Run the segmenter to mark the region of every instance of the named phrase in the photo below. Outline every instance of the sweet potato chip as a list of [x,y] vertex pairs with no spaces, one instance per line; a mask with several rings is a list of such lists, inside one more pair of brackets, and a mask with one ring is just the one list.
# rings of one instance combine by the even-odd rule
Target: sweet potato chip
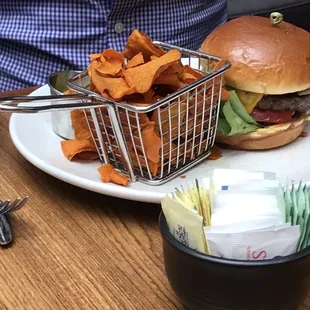
[[135,88],[136,92],[140,93],[144,93],[148,91],[151,87],[155,79],[165,70],[171,65],[180,59],[181,55],[178,50],[170,50],[169,52],[155,60],[149,62],[140,66],[128,69],[124,72],[124,76],[126,81],[131,88]]
[[75,91],[71,89],[68,89],[64,91],[63,94],[65,95],[76,94],[76,92]]
[[[168,159],[173,166],[195,158],[200,154],[204,148],[200,146],[201,136],[208,127],[215,125],[210,118],[211,91],[214,98],[214,105],[219,99],[219,91],[222,84],[220,75],[189,93],[182,95],[179,101],[161,107],[154,112],[140,113],[122,109],[120,105],[124,103],[136,106],[145,107],[181,88],[205,76],[189,66],[183,66],[181,62],[181,52],[173,49],[167,52],[153,44],[150,38],[142,32],[134,30],[128,39],[123,54],[111,49],[107,49],[100,54],[91,54],[88,69],[90,80],[90,89],[114,101],[118,101],[118,114],[121,128],[132,165],[136,169],[145,171],[147,165],[152,176],[156,176],[161,168],[168,172]],[[64,153],[69,160],[76,158],[87,160],[96,159],[98,155],[83,111],[73,111],[71,115],[72,121],[75,131],[76,140],[63,141],[61,145]],[[103,182],[111,182],[123,185],[127,185],[129,181],[127,177],[120,174],[108,163],[98,168]],[[104,124],[109,138],[114,135],[110,118],[106,108],[98,108],[102,112],[98,114],[100,121],[100,130],[104,131]],[[117,160],[121,160],[122,155],[117,142],[111,138],[110,149]],[[224,65],[225,60],[218,62],[210,62],[210,69],[217,70]],[[209,159],[221,156],[220,152],[215,146]],[[230,93],[223,89],[222,98],[227,99]],[[96,132],[92,131],[94,138],[98,139]],[[187,147],[185,155],[185,141]],[[195,130],[196,136],[192,137]],[[125,66],[125,57],[127,61]]]
[[103,97],[108,92],[109,97],[110,95],[114,99],[120,99],[126,95],[129,95],[135,93],[135,87],[129,87],[127,83],[124,78],[120,77],[103,76],[97,71],[97,67],[101,64],[98,60],[94,60],[89,64],[88,69],[91,80],[91,82]]
[[145,63],[144,60],[142,52],[140,52],[134,56],[128,63],[126,66],[127,69],[135,67]]
[[101,177],[102,181],[106,183],[111,182],[120,185],[126,186],[129,182],[129,178],[120,174],[113,168],[111,164],[104,164],[98,168],[98,171]]
[[204,75],[201,73],[197,71],[188,65],[186,65],[183,67],[182,76],[182,80],[183,82],[188,84],[189,83],[202,78]]
[[80,153],[75,156],[82,160],[95,160],[99,158],[98,153],[93,151],[87,151]]
[[171,86],[176,90],[185,86],[185,85],[180,78],[178,73],[176,73],[172,75],[168,75],[164,74],[165,71],[157,77],[154,82],[154,84],[160,84],[167,85]]
[[[126,113],[122,111],[122,112],[119,113],[120,121],[121,121],[122,127],[125,133],[129,133],[129,128],[128,123],[130,123],[132,130],[133,130],[138,127],[138,122],[140,126],[143,126],[149,123],[149,119],[147,115],[143,113],[139,113],[138,118],[138,120],[136,117],[134,112],[129,111],[128,114],[128,118],[126,114]],[[128,135],[127,141],[130,141],[130,137]]]
[[153,162],[153,163],[157,163],[160,161],[159,152],[159,151],[161,147],[161,140],[157,133],[155,129],[155,122],[149,122],[149,123],[145,125],[141,132],[142,138],[143,143],[147,159]]
[[[138,159],[137,157],[133,150],[133,148],[131,152],[130,150],[130,159],[131,157],[133,167],[137,168],[139,169],[141,164],[141,167],[146,168],[147,165],[143,155],[142,154],[138,154]],[[148,159],[148,164],[150,171],[153,176],[156,176],[158,172],[159,166],[160,168],[160,163],[155,163],[149,160]],[[139,164],[140,162],[140,166]]]
[[181,88],[185,86],[181,79],[181,73],[183,69],[183,65],[180,61],[175,63],[174,63],[170,66],[164,71],[154,80],[154,84],[160,84],[169,85],[176,89],[174,90]]
[[105,92],[107,91],[110,96],[115,99],[120,99],[126,95],[129,95],[135,93],[135,87],[129,87],[124,78],[120,77],[116,78],[116,77],[101,76],[97,73],[93,73],[91,78],[96,88],[104,97]]
[[228,59],[224,58],[222,59],[216,63],[214,67],[212,68],[211,72],[217,71],[218,70],[225,65],[225,64],[227,60]]
[[111,58],[117,60],[121,63],[123,64],[125,59],[123,54],[112,49],[107,49],[102,52],[102,56],[106,58]]
[[73,160],[76,155],[81,153],[84,152],[97,152],[96,148],[93,143],[93,142],[87,139],[83,139],[85,140],[67,140],[61,141],[61,144],[62,150],[64,154],[70,161]]
[[100,59],[101,55],[102,54],[97,53],[99,54],[90,54],[89,57],[92,61],[93,60]]
[[216,160],[222,157],[222,154],[220,149],[215,145],[211,148],[211,153],[208,157],[207,159],[210,160]]
[[75,139],[80,140],[84,140],[91,139],[92,136],[87,123],[84,112],[83,110],[72,110],[70,114],[71,116],[71,121],[74,131],[75,135]]
[[[159,152],[161,145],[161,140],[157,133],[155,129],[155,122],[149,122],[141,126],[142,130],[141,131],[141,138],[143,143],[145,154],[148,160],[148,161],[152,161],[153,163],[157,163],[160,161]],[[134,142],[137,149],[141,149],[141,142],[139,136],[138,132],[134,133]],[[132,145],[132,149],[134,149],[133,147]]]
[[162,99],[163,99],[163,97],[159,95],[155,95],[152,99],[151,104],[156,102]]
[[122,69],[122,63],[117,59],[110,58],[106,59],[107,58],[102,58],[100,63],[96,66],[96,70],[102,75],[107,75],[116,76]]
[[230,98],[231,93],[224,88],[222,88],[221,96],[221,100],[225,102],[229,100]]
[[155,163],[149,160],[148,162],[150,171],[153,176],[156,176],[158,172],[160,166],[159,163]]
[[147,103],[151,103],[153,98],[155,94],[155,92],[151,87],[147,92],[143,94],[144,98],[144,102]]
[[154,45],[151,40],[144,32],[140,32],[139,30],[135,29],[131,34],[128,39],[124,50],[123,55],[129,60],[139,53],[142,52],[145,61],[149,61],[151,56],[154,55],[158,57],[159,57],[165,54],[164,50]]
[[[157,111],[153,113],[150,120],[156,123],[156,124],[157,129],[161,124],[162,132],[164,134],[170,130],[172,139],[177,136],[178,132],[178,124],[183,122],[183,119],[185,115],[187,106],[185,102],[181,102],[179,107],[179,104],[174,104],[170,106],[170,112],[168,107],[160,111],[160,118]],[[169,121],[170,118],[170,123]]]

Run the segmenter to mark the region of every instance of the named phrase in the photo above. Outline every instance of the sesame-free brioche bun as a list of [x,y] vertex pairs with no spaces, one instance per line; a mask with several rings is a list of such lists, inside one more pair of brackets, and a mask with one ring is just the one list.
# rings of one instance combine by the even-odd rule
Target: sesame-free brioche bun
[[264,150],[276,148],[284,145],[288,144],[298,138],[304,129],[307,118],[306,116],[302,116],[298,118],[291,122],[273,125],[258,129],[248,134],[228,136],[216,135],[216,142],[228,145],[232,148],[236,149],[249,150]]
[[270,95],[292,93],[304,90],[310,87],[310,33],[289,23],[283,21],[279,24],[273,26],[269,18],[253,16],[244,16],[232,20],[214,30],[205,40],[200,49],[203,52],[223,58],[227,58],[231,62],[232,66],[225,74],[225,80],[227,85],[245,91],[263,94],[272,94]]

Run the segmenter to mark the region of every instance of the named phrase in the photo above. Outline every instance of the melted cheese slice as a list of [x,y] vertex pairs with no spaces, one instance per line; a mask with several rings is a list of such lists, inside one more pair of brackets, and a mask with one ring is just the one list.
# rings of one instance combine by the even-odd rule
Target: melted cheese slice
[[261,94],[249,92],[238,90],[236,90],[236,92],[240,101],[245,108],[248,113],[251,114],[253,110],[260,100],[262,99],[263,95],[264,94]]

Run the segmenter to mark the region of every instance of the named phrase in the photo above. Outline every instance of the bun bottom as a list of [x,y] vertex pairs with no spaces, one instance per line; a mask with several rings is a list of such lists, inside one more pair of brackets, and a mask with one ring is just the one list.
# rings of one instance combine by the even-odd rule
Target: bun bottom
[[239,135],[229,136],[228,137],[224,136],[216,135],[216,142],[222,144],[229,145],[231,148],[243,150],[264,150],[276,148],[288,144],[298,138],[303,131],[307,120],[310,120],[309,116],[304,115],[291,122],[280,124],[273,125],[258,129],[250,134]]

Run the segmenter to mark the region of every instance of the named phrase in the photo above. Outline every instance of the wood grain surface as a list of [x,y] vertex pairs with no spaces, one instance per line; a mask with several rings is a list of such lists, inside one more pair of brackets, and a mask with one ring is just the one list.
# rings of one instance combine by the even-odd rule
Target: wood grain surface
[[[26,161],[17,151],[11,141],[8,130],[9,114],[0,113],[0,198],[4,199],[27,195],[31,196],[28,205],[16,213],[9,216],[13,228],[14,242],[9,248],[0,248],[0,309],[19,310],[78,309],[124,309],[128,310],[151,309],[184,309],[172,291],[164,272],[161,238],[157,223],[160,206],[117,199],[80,189],[49,176]],[[28,89],[4,95],[19,95],[29,93],[32,89]],[[308,298],[301,310],[310,309],[310,298]]]
[[[30,196],[29,203],[15,214],[9,216],[13,228],[14,242],[9,248],[0,248],[0,309],[18,310],[23,309],[45,310],[50,309],[174,309],[183,309],[171,289],[164,271],[161,237],[157,225],[160,206],[123,200],[101,195],[77,188],[51,177],[30,164],[18,153],[11,141],[8,130],[9,114],[0,113],[0,169],[1,173],[0,184],[0,198],[5,199],[26,195]],[[23,92],[14,92],[6,95],[21,95]]]

